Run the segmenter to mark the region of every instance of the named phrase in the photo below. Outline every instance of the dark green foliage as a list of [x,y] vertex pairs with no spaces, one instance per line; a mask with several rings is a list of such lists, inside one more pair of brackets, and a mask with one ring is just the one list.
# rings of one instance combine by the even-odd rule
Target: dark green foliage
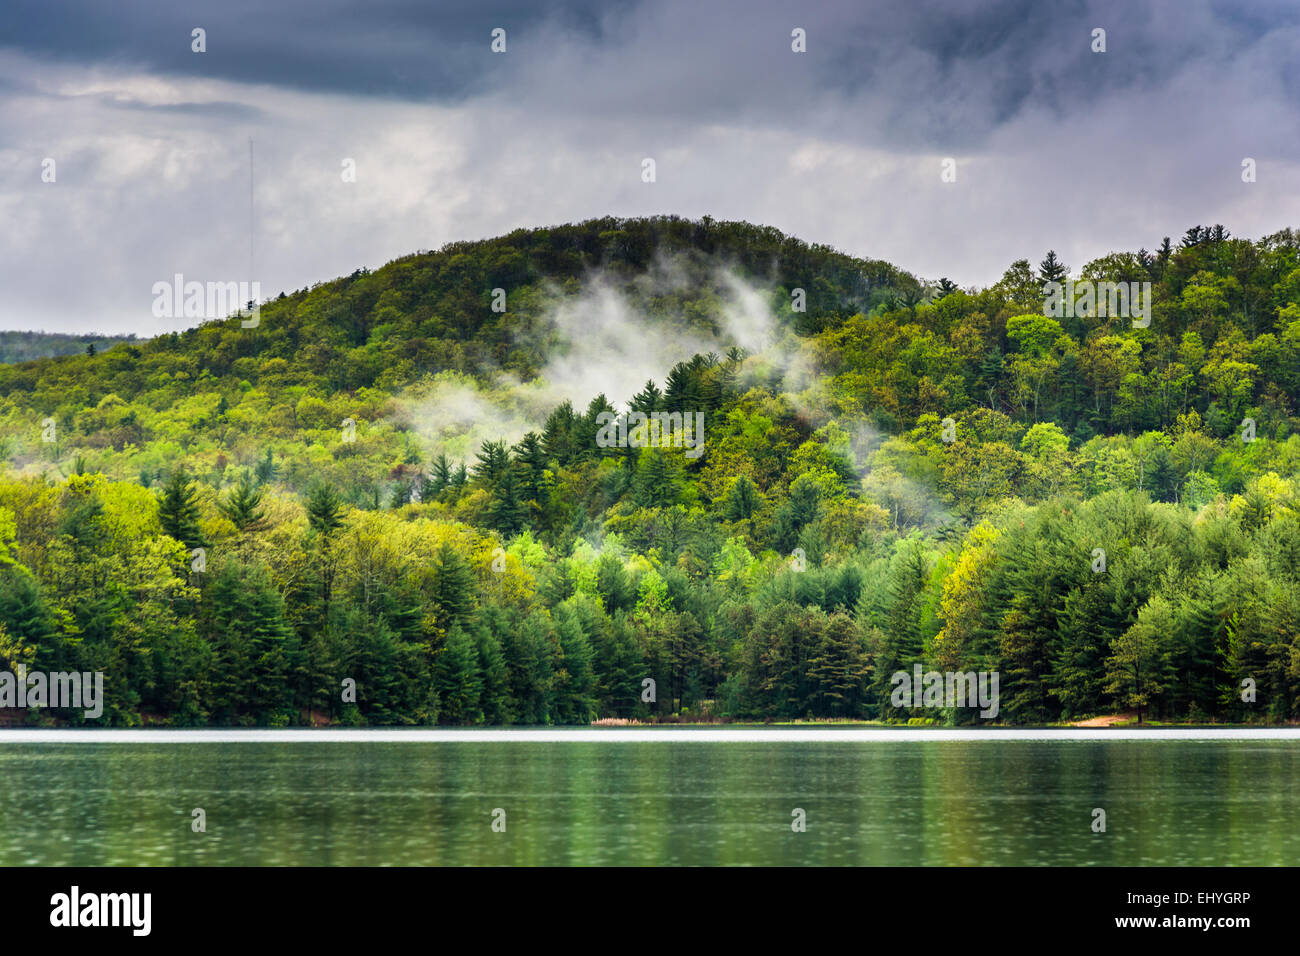
[[433,606],[441,626],[453,628],[466,624],[475,605],[476,582],[472,570],[460,552],[447,544],[439,550],[434,570]]
[[[109,723],[579,724],[596,717],[980,721],[972,709],[893,705],[895,672],[998,672],[1002,722],[1034,725],[1123,711],[1163,720],[1285,721],[1300,718],[1300,243],[1290,230],[1253,242],[1201,225],[1149,252],[1115,253],[1085,265],[1078,276],[1153,284],[1150,327],[1105,312],[1045,317],[1041,284],[1069,277],[1056,256],[1015,262],[993,288],[965,291],[747,224],[665,218],[595,220],[425,252],[266,302],[256,335],[229,319],[179,333],[0,368],[2,450],[31,473],[0,476],[0,649],[10,662],[105,672]],[[727,341],[658,371],[661,379],[537,411],[509,381],[532,384],[566,348],[551,314],[595,275],[645,318],[647,341],[690,341],[717,335],[734,317],[733,276],[769,303],[778,349],[749,353]],[[705,443],[693,457],[669,427],[655,447],[615,447],[596,439],[608,414],[704,415]],[[531,432],[484,418],[438,425],[439,389],[446,381],[530,422]],[[59,440],[36,443],[31,426],[49,417]],[[509,290],[509,314],[490,310],[494,287]],[[789,309],[793,289],[806,290],[806,312]],[[197,547],[209,548],[207,569],[192,566]]]
[[159,505],[159,519],[165,533],[189,548],[197,548],[203,545],[203,535],[199,523],[200,513],[195,486],[189,475],[184,469],[178,468],[173,471],[164,487],[162,499]]
[[226,500],[217,506],[241,533],[259,530],[264,525],[264,514],[261,507],[262,491],[255,487],[246,475],[232,490]]
[[320,484],[314,487],[309,494],[306,505],[310,527],[318,534],[328,537],[342,526],[342,504],[337,493],[331,486]]

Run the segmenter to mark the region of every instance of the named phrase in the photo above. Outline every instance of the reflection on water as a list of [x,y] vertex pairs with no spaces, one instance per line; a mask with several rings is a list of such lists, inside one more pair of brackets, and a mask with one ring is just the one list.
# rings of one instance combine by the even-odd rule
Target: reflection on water
[[[1300,747],[1293,739],[1103,739],[926,739],[766,740],[759,731],[725,744],[700,740],[668,742],[460,740],[456,743],[390,740],[173,744],[14,743],[12,734],[0,741],[0,865],[221,864],[225,865],[688,864],[836,864],[1295,865],[1300,863],[1300,798],[1293,787],[1300,769]],[[1092,810],[1106,809],[1107,832],[1092,833]],[[192,809],[206,811],[207,832],[191,832]],[[807,831],[791,832],[793,809],[806,810]],[[493,809],[506,811],[506,833],[491,830]]]

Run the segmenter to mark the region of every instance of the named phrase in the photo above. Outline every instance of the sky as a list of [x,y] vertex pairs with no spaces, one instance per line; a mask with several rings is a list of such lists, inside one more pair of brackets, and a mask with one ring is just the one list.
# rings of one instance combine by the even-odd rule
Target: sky
[[[270,12],[247,0],[177,4],[171,0],[6,0],[0,51],[0,329],[154,334],[195,324],[155,313],[155,283],[257,280],[265,298],[446,243],[601,216],[683,215],[754,221],[857,256],[884,259],[927,280],[946,276],[964,287],[990,285],[1017,258],[1038,262],[1050,247],[1076,272],[1095,257],[1178,239],[1191,225],[1222,223],[1236,236],[1259,238],[1300,221],[1300,2],[1289,2],[864,0],[626,0],[540,4],[526,0],[279,0]],[[492,51],[494,30],[504,30],[505,52]],[[1254,159],[1254,182],[1242,181],[1245,159]],[[642,177],[646,158],[655,160],[653,183]]]

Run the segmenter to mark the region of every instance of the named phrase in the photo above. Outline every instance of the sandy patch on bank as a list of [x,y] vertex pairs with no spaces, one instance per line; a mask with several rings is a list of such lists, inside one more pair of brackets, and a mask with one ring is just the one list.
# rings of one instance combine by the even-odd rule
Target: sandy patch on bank
[[1071,723],[1070,726],[1077,727],[1108,727],[1123,722],[1127,722],[1136,720],[1136,713],[1105,715]]

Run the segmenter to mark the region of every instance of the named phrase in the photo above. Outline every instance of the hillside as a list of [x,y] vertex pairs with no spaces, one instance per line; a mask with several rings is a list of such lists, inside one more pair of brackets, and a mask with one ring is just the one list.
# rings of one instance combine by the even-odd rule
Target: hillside
[[[1255,242],[1199,226],[1149,252],[1115,253],[1070,272],[1049,254],[1037,268],[1019,259],[991,289],[961,290],[747,224],[660,218],[591,221],[444,247],[267,301],[252,329],[237,316],[109,350],[0,366],[0,437],[8,464],[0,480],[0,657],[36,670],[103,671],[113,723],[292,724],[314,712],[345,723],[577,723],[600,717],[858,717],[978,722],[974,710],[893,706],[890,675],[913,668],[999,672],[1002,722],[1039,723],[1124,708],[1168,719],[1290,720],[1300,709],[1300,238],[1288,229]],[[1150,284],[1149,326],[1101,308],[1044,316],[1043,282],[1068,279]],[[610,442],[612,416],[658,416],[672,442]]]
[[80,353],[95,354],[106,350],[117,344],[137,341],[134,336],[107,336],[92,334],[69,334],[32,331],[0,331],[0,363],[26,362],[36,359],[68,355]]

